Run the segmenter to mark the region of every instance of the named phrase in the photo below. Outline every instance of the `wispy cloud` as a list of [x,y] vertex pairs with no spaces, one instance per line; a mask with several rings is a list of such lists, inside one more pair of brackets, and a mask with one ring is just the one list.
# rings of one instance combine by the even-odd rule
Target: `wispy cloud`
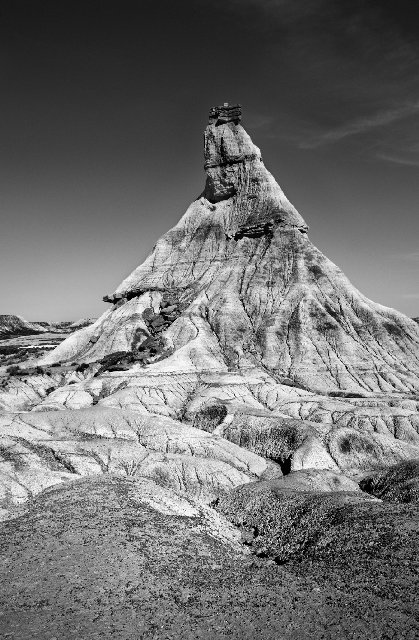
[[[403,157],[390,154],[382,153],[376,154],[376,158],[388,162],[396,164],[419,167],[419,158],[415,159],[403,158]],[[418,261],[419,259],[419,252],[418,254]]]
[[357,119],[351,122],[346,123],[341,126],[321,134],[311,140],[300,143],[300,148],[311,149],[316,148],[323,145],[335,143],[350,136],[365,133],[371,130],[388,125],[419,113],[419,101],[403,105],[397,108],[378,112],[370,116]]

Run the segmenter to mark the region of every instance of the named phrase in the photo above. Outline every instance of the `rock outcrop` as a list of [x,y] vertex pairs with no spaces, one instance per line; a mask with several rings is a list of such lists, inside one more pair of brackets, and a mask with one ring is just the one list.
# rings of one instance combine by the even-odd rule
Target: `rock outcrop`
[[264,477],[268,471],[269,477],[282,475],[280,468],[269,465],[265,459],[220,437],[160,416],[120,410],[94,407],[87,409],[0,415],[0,504],[5,518],[20,511],[19,506],[47,487],[82,476],[99,475],[112,473],[126,477],[147,477],[187,495],[198,497],[205,503],[212,501],[231,488]]
[[314,571],[320,586],[328,582],[349,593],[359,590],[379,598],[385,598],[388,603],[394,602],[406,587],[402,609],[406,612],[417,607],[417,563],[416,552],[418,541],[418,505],[388,504],[368,497],[360,492],[317,492],[295,491],[264,482],[245,486],[235,489],[218,502],[217,509],[241,529],[244,542],[259,557],[272,559],[279,565],[283,565],[292,572],[304,576]]

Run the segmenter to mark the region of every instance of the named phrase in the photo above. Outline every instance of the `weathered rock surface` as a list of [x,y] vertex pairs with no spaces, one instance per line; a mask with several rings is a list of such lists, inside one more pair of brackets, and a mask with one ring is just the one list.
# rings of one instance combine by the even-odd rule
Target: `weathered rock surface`
[[[261,160],[260,152],[240,124],[241,108],[236,105],[212,109],[205,135],[205,165],[207,179],[203,195],[193,202],[178,224],[160,239],[149,257],[107,298],[114,304],[92,325],[71,336],[43,360],[43,364],[74,361],[91,363],[84,382],[78,384],[79,391],[60,389],[38,403],[40,409],[64,409],[69,406],[90,406],[90,379],[95,374],[103,383],[98,404],[164,415],[198,425],[200,413],[213,404],[224,405],[228,414],[278,413],[301,420],[327,424],[320,435],[313,428],[293,458],[293,469],[313,466],[347,470],[351,465],[363,469],[379,466],[388,452],[389,464],[418,455],[419,437],[419,328],[415,322],[394,310],[372,303],[356,290],[340,271],[310,243],[305,222],[288,200]],[[364,445],[356,437],[358,432],[364,435]],[[344,451],[340,445],[343,441],[351,443]]]
[[[401,571],[400,589],[390,601],[386,589],[387,570],[384,566],[374,575],[375,565],[353,584],[337,584],[332,569],[330,579],[325,570],[319,578],[311,568],[304,566],[305,575],[298,576],[295,570],[243,553],[238,546],[238,534],[221,516],[189,499],[182,498],[150,481],[102,477],[84,479],[47,491],[32,502],[29,514],[4,524],[0,532],[1,567],[0,576],[0,626],[3,637],[18,640],[43,640],[47,638],[84,639],[153,640],[219,639],[310,640],[414,638],[419,630],[416,614],[411,605],[414,588],[409,567]],[[392,576],[392,585],[397,583],[397,574]],[[404,510],[403,522],[410,522]],[[370,593],[372,586],[380,595]]]
[[392,502],[406,503],[419,501],[419,459],[415,459],[400,463],[389,468],[374,473],[363,478],[359,484],[360,488],[364,491],[381,499]]
[[[299,469],[316,468],[351,472],[371,469],[415,457],[419,452],[419,444],[417,414],[413,414],[415,429],[405,416],[406,424],[405,429],[400,428],[396,437],[386,429],[381,432],[366,421],[351,420],[349,427],[343,420],[334,424],[331,416],[329,422],[320,422],[278,414],[253,415],[238,413],[224,420],[213,432],[237,444],[278,463],[285,474]],[[356,416],[356,407],[346,408],[347,412],[351,411],[351,417]],[[335,420],[338,415],[336,411],[334,415]]]
[[[261,478],[267,472],[270,477],[275,476],[274,469],[262,458],[218,436],[182,424],[168,418],[135,412],[96,407],[88,409],[0,415],[0,502],[4,519],[19,512],[21,505],[48,486],[71,480],[78,476],[112,473],[133,477],[151,477],[161,484],[200,498],[205,504],[215,499],[222,493],[234,487]],[[275,475],[281,476],[280,468]]]

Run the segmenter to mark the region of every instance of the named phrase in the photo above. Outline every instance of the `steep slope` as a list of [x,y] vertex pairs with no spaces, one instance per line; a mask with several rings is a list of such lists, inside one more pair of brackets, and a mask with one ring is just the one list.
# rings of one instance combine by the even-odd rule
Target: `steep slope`
[[74,360],[92,362],[118,351],[141,352],[154,339],[154,354],[149,348],[132,370],[140,377],[143,373],[177,373],[211,371],[265,372],[277,382],[287,378],[304,387],[321,391],[339,390],[385,392],[398,391],[411,392],[419,390],[419,328],[413,320],[392,309],[374,303],[362,295],[335,265],[313,246],[307,235],[307,226],[263,164],[259,150],[239,123],[241,113],[239,107],[221,107],[210,110],[210,122],[205,132],[205,165],[207,180],[203,193],[188,209],[177,225],[160,239],[147,260],[122,282],[114,294],[104,297],[113,305],[95,324],[70,337],[48,356],[46,363]]

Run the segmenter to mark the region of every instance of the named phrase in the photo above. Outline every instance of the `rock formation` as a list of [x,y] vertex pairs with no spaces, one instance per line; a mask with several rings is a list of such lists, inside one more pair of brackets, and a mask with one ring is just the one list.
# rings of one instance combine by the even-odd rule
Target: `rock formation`
[[[115,422],[114,433],[129,415],[138,415],[155,425],[168,418],[173,429],[182,422],[238,448],[269,461],[269,472],[278,475],[309,468],[356,475],[419,457],[419,327],[414,321],[393,310],[375,304],[360,294],[333,263],[309,242],[307,225],[262,163],[261,155],[241,124],[240,105],[212,108],[204,139],[206,182],[202,195],[192,203],[177,225],[159,240],[149,257],[107,299],[112,305],[97,321],[73,333],[39,362],[38,377],[17,376],[0,391],[0,406],[7,411],[37,411],[50,426],[60,421],[57,411],[66,412],[64,420],[78,422],[77,411],[92,410],[96,421]],[[84,474],[87,468],[102,472],[103,464],[89,458],[85,443],[66,436],[66,448],[49,435],[47,445],[54,456],[82,456],[87,466],[75,465],[76,473]],[[9,439],[21,418],[3,417],[6,456],[14,456],[14,444]],[[172,487],[180,488],[183,463],[163,460]],[[137,464],[142,455],[133,453],[130,463],[146,475],[146,466]],[[185,451],[175,455],[191,454],[187,433],[183,428]],[[225,465],[226,461],[219,451],[209,456]],[[210,482],[211,471],[201,476],[203,486]],[[120,458],[120,445],[114,441],[116,459]],[[207,485],[201,495],[213,495]],[[24,491],[28,490],[27,481],[20,478]]]
[[[113,352],[133,352],[137,359],[131,371],[138,377],[156,374],[191,374],[236,372],[244,382],[262,374],[271,384],[291,381],[299,387],[314,391],[387,392],[415,392],[419,390],[419,330],[416,323],[395,310],[373,303],[355,289],[341,271],[310,242],[306,224],[263,164],[260,152],[240,124],[240,107],[212,108],[205,134],[205,167],[207,178],[203,193],[188,209],[177,225],[161,238],[146,261],[124,280],[114,293],[106,298],[113,306],[93,325],[71,337],[50,354],[45,362],[70,361],[96,362]],[[149,350],[153,339],[156,349]]]
[[[2,526],[12,554],[6,548],[4,575],[11,575],[9,602],[21,588],[18,576],[39,567],[31,535],[57,550],[50,528],[62,537],[66,568],[62,574],[60,561],[48,560],[48,576],[77,574],[83,556],[94,574],[103,575],[103,553],[116,576],[119,571],[133,578],[119,586],[126,595],[135,592],[135,603],[124,610],[109,571],[105,580],[108,598],[83,610],[83,638],[98,637],[97,620],[114,620],[120,638],[155,637],[156,619],[162,629],[173,630],[173,620],[188,627],[191,637],[223,637],[238,629],[238,637],[297,638],[337,637],[332,618],[338,610],[338,627],[352,633],[355,618],[360,638],[392,637],[395,628],[407,634],[419,628],[413,620],[414,571],[403,572],[417,553],[417,466],[419,455],[419,326],[415,321],[366,299],[310,241],[307,225],[262,163],[261,154],[241,125],[240,105],[211,108],[205,135],[206,182],[201,196],[192,203],[177,225],[160,239],[148,258],[106,299],[111,307],[93,323],[73,323],[82,327],[24,371],[17,365],[0,375],[0,519],[13,519]],[[275,566],[286,562],[293,572],[333,593],[333,607],[321,609],[326,620],[317,629],[288,626],[290,598],[277,598],[278,578],[265,566],[255,565],[260,581],[275,586],[261,591],[252,608],[267,621],[261,626],[242,623],[243,607],[259,592],[247,559],[249,550]],[[28,584],[21,609],[8,606],[2,625],[23,640],[33,620],[21,612],[34,607],[40,635],[62,636],[66,618],[42,605],[44,598]],[[219,626],[210,612],[212,627],[184,615],[182,606],[194,606],[199,620],[207,615],[206,598],[228,605],[228,621]],[[162,569],[137,572],[126,569],[144,561],[163,544],[171,560]],[[82,593],[90,604],[92,576],[88,568]],[[236,585],[251,584],[236,607]],[[134,616],[145,609],[152,612],[142,628]],[[317,621],[318,607],[309,586],[310,613]],[[338,600],[351,608],[350,626],[337,605]],[[265,601],[285,614],[270,620]],[[294,579],[284,572],[281,579],[287,594]],[[179,581],[180,565],[194,578]],[[203,550],[205,571],[195,563]],[[177,578],[165,580],[170,564]],[[157,584],[150,599],[147,585]],[[68,514],[71,530],[62,523]],[[155,607],[162,597],[165,609]],[[389,596],[395,609],[387,610]],[[126,560],[127,548],[135,561]],[[265,625],[274,631],[264,636]],[[413,504],[388,504],[391,500]]]

